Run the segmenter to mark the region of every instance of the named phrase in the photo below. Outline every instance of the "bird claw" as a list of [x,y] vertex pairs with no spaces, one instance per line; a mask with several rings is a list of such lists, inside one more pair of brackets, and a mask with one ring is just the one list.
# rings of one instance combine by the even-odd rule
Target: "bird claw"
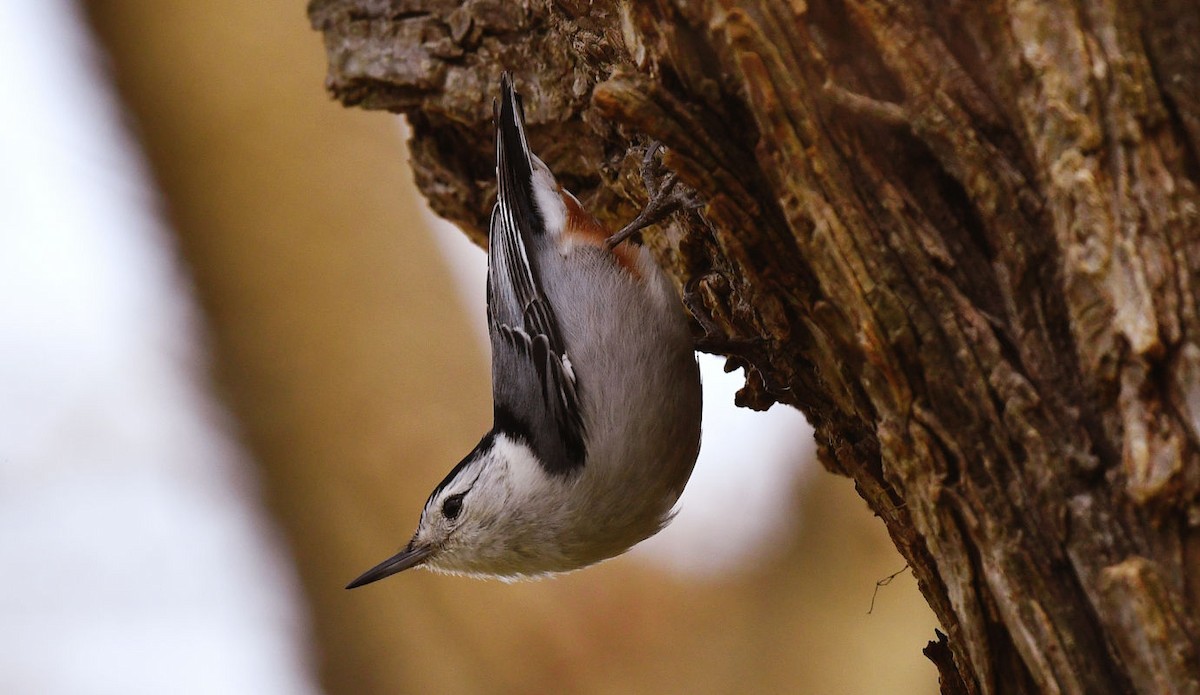
[[677,212],[697,209],[703,205],[699,194],[680,182],[676,173],[672,172],[663,173],[664,168],[660,159],[656,156],[663,144],[656,141],[646,148],[641,167],[641,175],[649,199],[647,204],[639,214],[619,231],[606,240],[606,245],[610,250],[643,229],[658,223]]

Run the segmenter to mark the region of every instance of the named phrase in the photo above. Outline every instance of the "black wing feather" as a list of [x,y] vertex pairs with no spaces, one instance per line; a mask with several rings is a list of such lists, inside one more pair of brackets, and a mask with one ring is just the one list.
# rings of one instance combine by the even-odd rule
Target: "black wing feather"
[[502,94],[497,116],[497,151],[498,197],[490,224],[488,294],[489,330],[492,336],[495,425],[525,438],[549,473],[568,474],[583,464],[585,456],[584,428],[579,405],[578,388],[554,311],[541,288],[537,262],[549,244],[543,220],[534,203],[532,168],[518,99],[506,74],[502,79]]

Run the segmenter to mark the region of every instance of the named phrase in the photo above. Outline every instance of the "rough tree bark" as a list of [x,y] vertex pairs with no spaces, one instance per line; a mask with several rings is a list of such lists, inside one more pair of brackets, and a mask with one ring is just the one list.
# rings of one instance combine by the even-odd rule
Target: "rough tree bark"
[[326,38],[330,91],[346,104],[406,113],[413,126],[413,167],[433,208],[481,241],[494,193],[491,106],[500,70],[511,70],[526,100],[534,147],[569,187],[616,229],[645,197],[635,168],[647,138],[666,144],[665,163],[708,201],[704,208],[646,236],[694,313],[698,342],[748,370],[740,403],[760,409],[779,401],[803,409],[816,428],[824,466],[851,478],[905,555],[946,632],[925,652],[937,663],[946,693],[1200,693],[1200,193],[1200,6],[1192,0],[986,0],[979,2],[920,0],[659,0],[643,3],[570,0],[312,0],[309,17]]

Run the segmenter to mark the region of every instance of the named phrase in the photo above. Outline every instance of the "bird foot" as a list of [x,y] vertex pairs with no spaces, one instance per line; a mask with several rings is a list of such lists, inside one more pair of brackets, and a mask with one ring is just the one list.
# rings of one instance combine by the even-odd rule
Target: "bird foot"
[[663,146],[656,140],[646,150],[641,167],[641,173],[649,201],[640,213],[629,223],[606,240],[606,245],[610,250],[646,227],[657,224],[676,212],[696,209],[702,206],[703,202],[695,191],[678,181],[677,175],[673,172],[665,172],[660,159],[655,156]]

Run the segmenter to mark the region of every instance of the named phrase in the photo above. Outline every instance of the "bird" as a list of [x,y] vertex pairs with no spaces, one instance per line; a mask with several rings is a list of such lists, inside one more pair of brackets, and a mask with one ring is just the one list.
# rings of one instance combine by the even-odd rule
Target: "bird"
[[674,194],[673,178],[652,190],[651,210],[613,236],[559,183],[547,165],[529,149],[522,101],[507,71],[501,75],[499,100],[492,102],[496,136],[497,200],[491,213],[488,246],[487,315],[492,355],[493,427],[429,494],[415,532],[403,548],[347,585],[349,590],[416,567],[443,573],[514,581],[570,572],[618,555],[667,526],[699,454],[702,398],[699,372],[687,319],[673,286],[646,248],[625,242],[630,236],[683,206],[687,199]]

